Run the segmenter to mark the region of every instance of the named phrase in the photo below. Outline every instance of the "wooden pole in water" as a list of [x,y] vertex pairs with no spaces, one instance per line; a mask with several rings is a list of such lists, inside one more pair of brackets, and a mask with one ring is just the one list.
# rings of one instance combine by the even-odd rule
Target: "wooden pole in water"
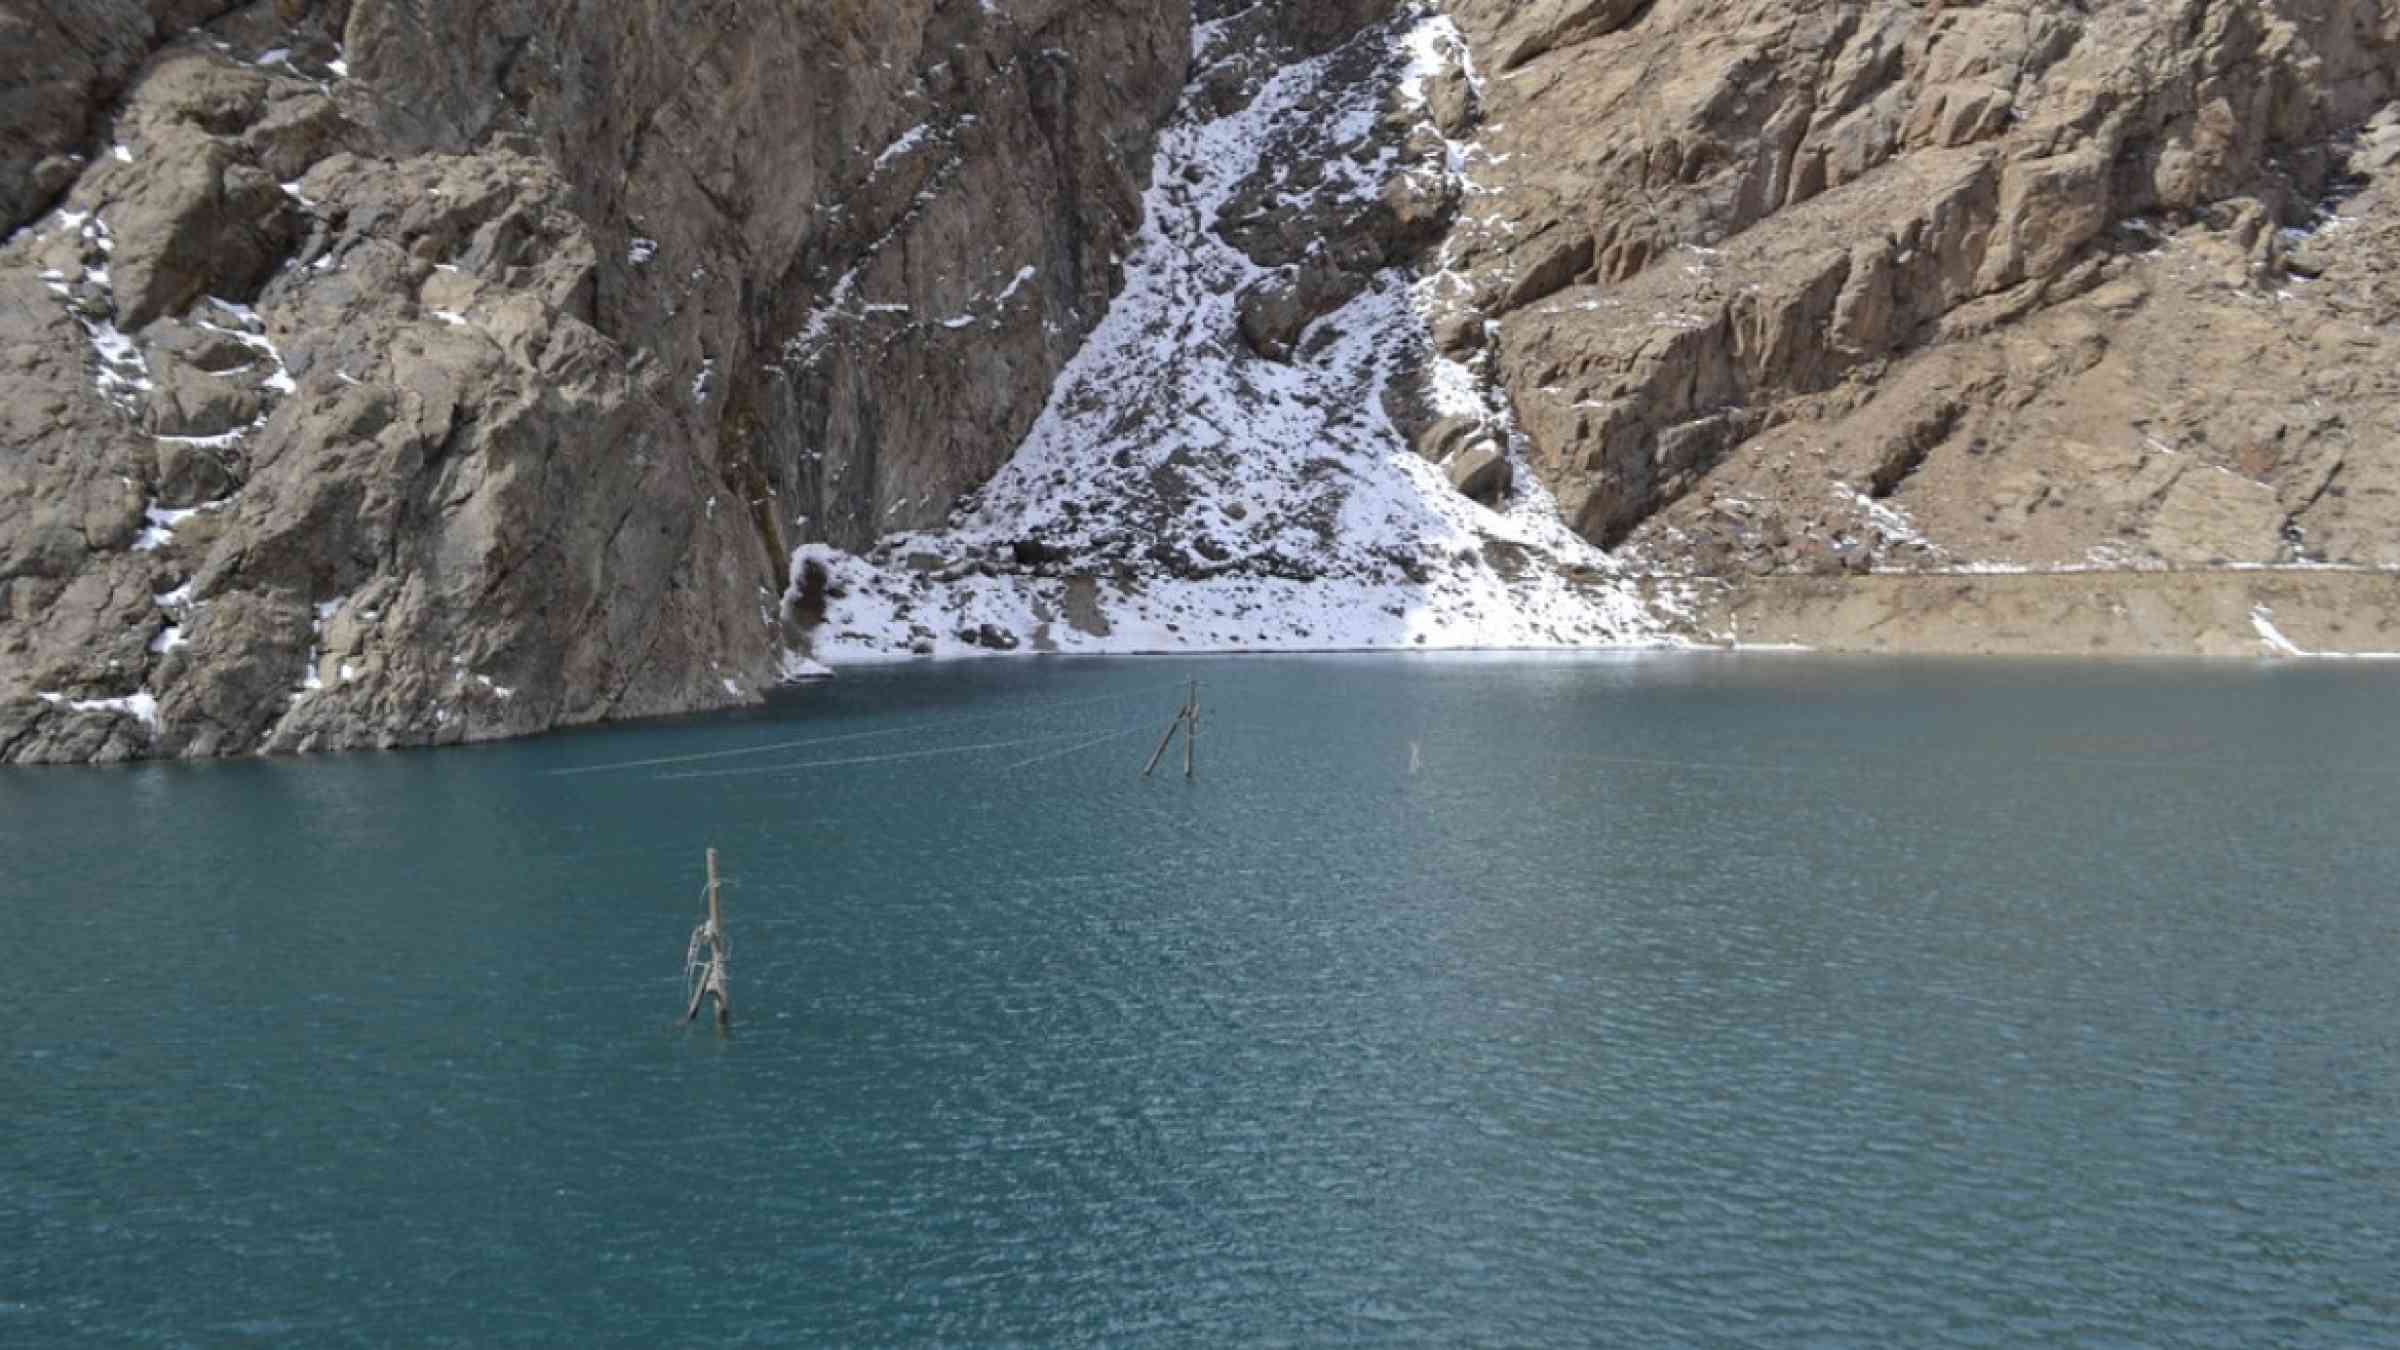
[[727,971],[728,948],[721,919],[720,894],[716,849],[706,850],[707,886],[706,893],[707,917],[694,934],[690,946],[691,957],[687,958],[687,972],[704,946],[708,950],[705,962],[698,970],[684,1021],[687,1025],[696,1016],[704,1001],[713,996],[716,1004],[716,1022],[721,1033],[730,1026],[730,1005]]
[[1186,702],[1178,710],[1142,773],[1145,778],[1151,776],[1171,745],[1178,729],[1185,735],[1185,776],[1190,779],[1194,772],[1194,750],[1193,741],[1200,719],[1200,708],[1197,695],[1197,678],[1188,681]]
[[1142,776],[1149,777],[1163,758],[1177,730],[1183,726],[1189,711],[1188,707],[1179,710],[1167,729],[1151,759],[1142,772]]
[[1197,696],[1197,682],[1194,678],[1189,685],[1185,715],[1185,759],[1184,772],[1187,779],[1194,777],[1194,743],[1200,719],[1200,707]]
[[712,935],[721,933],[721,920],[719,896],[719,882],[716,850],[710,847],[706,852],[708,923]]

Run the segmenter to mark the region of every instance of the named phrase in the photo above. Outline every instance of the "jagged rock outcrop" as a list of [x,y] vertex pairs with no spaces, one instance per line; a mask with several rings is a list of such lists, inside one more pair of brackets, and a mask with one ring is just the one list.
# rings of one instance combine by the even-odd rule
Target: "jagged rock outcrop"
[[784,668],[786,559],[810,539],[860,546],[888,528],[938,520],[1013,449],[1118,282],[1156,127],[1181,86],[1189,45],[1187,8],[1138,0],[921,0],[744,7],[699,16],[680,4],[514,0],[279,0],[249,4],[44,0],[9,11],[26,63],[0,71],[0,229],[0,534],[0,762],[479,740],[572,722],[749,701]]
[[242,0],[82,0],[67,4],[12,4],[0,10],[0,96],[0,231],[13,229],[71,184],[86,163],[103,113],[158,43],[181,30],[237,9]]
[[1530,442],[1529,462],[1585,534],[1676,568],[1714,573],[1976,563],[2034,566],[2288,561],[2400,562],[2390,317],[2377,293],[2393,262],[2384,185],[2400,78],[2400,6],[2376,0],[2195,0],[2079,6],[1682,0],[1537,4],[1451,0],[1478,67],[1460,100],[1477,127],[1471,205],[1445,249],[1444,324],[1472,340],[1473,321],[1497,321],[1495,371]]

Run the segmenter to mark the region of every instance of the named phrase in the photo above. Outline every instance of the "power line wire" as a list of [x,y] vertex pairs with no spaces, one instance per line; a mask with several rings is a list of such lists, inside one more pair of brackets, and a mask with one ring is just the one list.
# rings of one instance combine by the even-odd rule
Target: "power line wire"
[[783,773],[815,768],[869,764],[973,753],[990,750],[1050,742],[1063,738],[1062,734],[882,755],[763,766],[754,768],[692,771],[657,775],[659,782],[734,776],[750,776]]
[[885,737],[993,721],[1019,715],[1036,715],[1046,711],[1089,706],[1129,698],[1153,692],[1149,687],[1085,699],[1061,701],[976,715],[838,735],[815,737],[723,750],[575,767],[543,771],[545,776],[574,776],[748,756],[786,750]]
[[1000,768],[997,772],[1007,772],[1069,755],[1081,750],[1148,730],[1147,725],[1135,725],[1090,739],[1073,746],[1035,756]]

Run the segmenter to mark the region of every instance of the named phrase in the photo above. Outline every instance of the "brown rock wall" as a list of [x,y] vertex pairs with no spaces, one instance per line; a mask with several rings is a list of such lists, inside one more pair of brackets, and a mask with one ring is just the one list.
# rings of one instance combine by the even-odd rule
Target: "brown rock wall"
[[934,522],[1004,459],[1117,286],[1155,128],[1180,88],[1189,51],[1188,8],[1126,0],[699,5],[550,0],[88,6],[40,1],[11,11],[44,64],[0,73],[0,101],[57,115],[13,120],[0,156],[0,213],[29,222],[0,245],[0,596],[0,759],[35,760],[441,742],[749,700],[782,669],[785,563],[796,544]]
[[[1500,321],[1495,370],[1533,444],[1529,460],[1585,535],[1680,568],[1825,566],[1862,538],[1888,563],[1917,556],[1850,497],[1853,488],[1924,526],[1926,556],[2083,563],[2094,550],[2179,561],[2330,556],[2366,560],[2400,552],[2400,524],[2331,526],[2340,497],[2310,496],[2323,523],[2205,500],[2196,479],[2133,514],[2103,512],[2026,537],[1980,519],[1985,504],[2039,478],[2051,503],[2091,503],[2104,493],[2056,448],[2066,430],[2140,447],[2164,424],[2211,429],[2203,463],[2242,475],[2270,502],[2324,480],[2324,454],[2290,447],[2318,386],[2379,387],[2390,358],[2360,290],[2383,272],[2380,117],[2400,87],[2400,7],[2372,0],[2046,5],[1793,4],[1722,0],[1504,5],[1452,0],[1482,72],[1478,191],[1447,248],[1455,307]],[[2395,451],[2346,435],[2343,471],[2382,480]],[[1710,503],[1721,496],[1752,504],[1774,527],[1717,528]],[[2340,259],[2350,287],[2291,281],[2284,262]],[[2273,451],[2213,439],[2256,440],[2251,424],[2280,426]],[[2348,417],[2381,426],[2392,410],[2380,395]]]

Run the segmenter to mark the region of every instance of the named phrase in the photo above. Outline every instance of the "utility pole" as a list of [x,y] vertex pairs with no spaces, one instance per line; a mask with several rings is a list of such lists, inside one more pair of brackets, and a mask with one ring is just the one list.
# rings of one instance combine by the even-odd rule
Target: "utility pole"
[[1149,761],[1142,772],[1142,777],[1150,777],[1166,753],[1179,729],[1185,734],[1185,777],[1192,778],[1194,771],[1194,757],[1192,737],[1196,730],[1200,716],[1196,678],[1188,681],[1186,701],[1178,710]]

